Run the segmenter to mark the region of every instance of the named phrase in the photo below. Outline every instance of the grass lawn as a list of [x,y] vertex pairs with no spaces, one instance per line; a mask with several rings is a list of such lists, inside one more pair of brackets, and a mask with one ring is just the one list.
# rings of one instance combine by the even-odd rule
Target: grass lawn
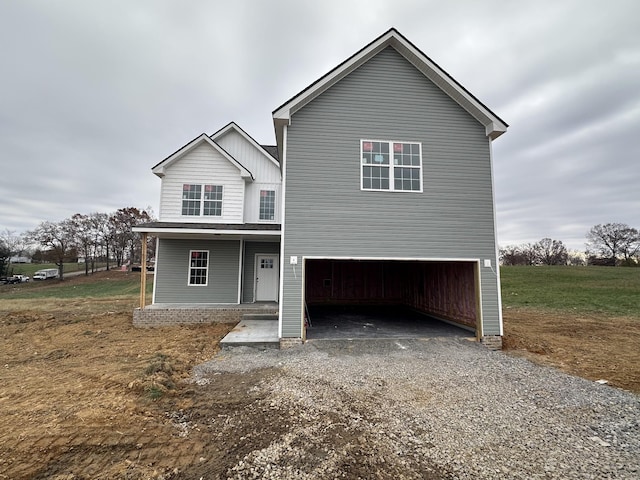
[[502,298],[504,307],[529,307],[541,310],[549,310],[579,313],[595,313],[607,316],[623,316],[640,318],[640,268],[607,267],[529,266],[507,266],[501,268]]
[[[108,272],[104,271],[87,276],[83,275],[68,278],[63,281],[55,280],[34,281],[13,286],[9,285],[0,287],[0,299],[30,299],[51,298],[60,299],[83,298],[110,298],[127,297],[136,298],[140,291],[140,274],[124,272],[113,270]],[[151,295],[153,287],[153,275],[147,275],[147,294]]]
[[[25,275],[32,277],[35,272],[39,270],[54,268],[57,269],[57,265],[50,263],[37,264],[31,263],[19,263],[15,264],[11,264],[8,268],[12,275],[19,275],[17,274]],[[64,263],[64,273],[67,273],[85,270],[85,264],[76,262],[72,263]],[[96,268],[105,266],[105,263],[96,263]]]

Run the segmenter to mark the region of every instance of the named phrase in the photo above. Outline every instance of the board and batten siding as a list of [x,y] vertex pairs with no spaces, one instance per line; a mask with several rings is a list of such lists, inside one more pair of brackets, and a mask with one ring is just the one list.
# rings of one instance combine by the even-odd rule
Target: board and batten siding
[[252,173],[255,179],[263,182],[272,183],[280,183],[281,177],[279,166],[275,160],[272,161],[268,158],[252,144],[244,138],[241,134],[234,130],[230,130],[214,141]]
[[[424,76],[392,48],[388,47],[295,113],[287,130],[286,183],[286,199],[284,245],[283,297],[281,301],[283,337],[301,337],[302,277],[299,264],[297,276],[289,262],[290,256],[298,256],[300,263],[304,256],[437,259],[491,259],[493,268],[481,268],[483,335],[498,335],[500,329],[494,221],[490,143],[481,124]],[[423,193],[361,191],[360,139],[420,142],[422,146]]]
[[[186,154],[172,165],[167,168],[165,175],[162,179],[159,215],[160,221],[171,222],[217,223],[243,223],[243,207],[245,187],[245,181],[240,175],[239,169],[211,146],[206,144],[201,144]],[[223,185],[223,197],[222,216],[182,216],[182,193],[184,184],[203,184]]]
[[244,246],[243,282],[242,299],[242,303],[251,303],[255,301],[254,293],[256,276],[255,272],[256,264],[255,259],[257,254],[280,254],[280,242],[251,242],[245,241]]
[[[276,162],[269,159],[243,136],[235,130],[231,130],[215,140],[220,145],[254,175],[255,181],[246,185],[244,219],[245,223],[281,223],[280,214],[281,196],[281,174],[280,169]],[[260,190],[272,190],[276,192],[276,207],[274,221],[264,221],[259,219]]]
[[[158,246],[155,279],[155,287],[154,304],[168,303],[193,304],[238,304],[239,266],[241,242],[237,240],[209,240],[159,239]],[[188,286],[188,280],[191,250],[209,250],[208,284],[204,286]]]

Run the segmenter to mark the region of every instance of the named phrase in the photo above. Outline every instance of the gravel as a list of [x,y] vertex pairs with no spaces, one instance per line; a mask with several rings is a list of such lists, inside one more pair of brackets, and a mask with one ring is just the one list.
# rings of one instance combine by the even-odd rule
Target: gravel
[[312,342],[286,350],[258,350],[240,346],[195,369],[195,382],[205,384],[210,376],[270,368],[274,372],[253,388],[260,393],[258,403],[287,425],[286,434],[275,434],[269,445],[245,455],[227,475],[232,478],[367,478],[554,479],[640,479],[640,396],[576,377],[499,352],[495,352],[461,337],[423,340]]

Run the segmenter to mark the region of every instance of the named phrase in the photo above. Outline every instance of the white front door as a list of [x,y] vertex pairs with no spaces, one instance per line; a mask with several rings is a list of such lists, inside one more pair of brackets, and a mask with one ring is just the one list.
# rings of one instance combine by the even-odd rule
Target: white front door
[[255,301],[277,301],[279,285],[279,274],[278,255],[274,254],[270,255],[264,255],[260,254],[256,256],[256,274],[255,297]]

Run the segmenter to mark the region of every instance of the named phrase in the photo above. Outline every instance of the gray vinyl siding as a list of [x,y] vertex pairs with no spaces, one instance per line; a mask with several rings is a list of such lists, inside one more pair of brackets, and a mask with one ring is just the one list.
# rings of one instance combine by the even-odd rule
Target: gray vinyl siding
[[[155,295],[154,303],[212,303],[237,304],[238,300],[240,241],[236,240],[192,240],[160,239],[158,244]],[[209,250],[208,286],[188,286],[189,254],[191,250]]]
[[242,302],[245,303],[254,303],[255,271],[255,258],[256,254],[280,254],[280,242],[245,242],[244,247],[243,281]]
[[[302,276],[293,272],[288,260],[290,256],[315,256],[338,257],[491,259],[494,269],[481,268],[483,326],[485,335],[500,334],[497,280],[494,272],[496,264],[490,145],[483,126],[419,72],[390,46],[294,114],[287,132],[284,251],[283,296],[281,300],[283,337],[301,337]],[[415,141],[422,143],[423,193],[360,191],[360,139]]]

